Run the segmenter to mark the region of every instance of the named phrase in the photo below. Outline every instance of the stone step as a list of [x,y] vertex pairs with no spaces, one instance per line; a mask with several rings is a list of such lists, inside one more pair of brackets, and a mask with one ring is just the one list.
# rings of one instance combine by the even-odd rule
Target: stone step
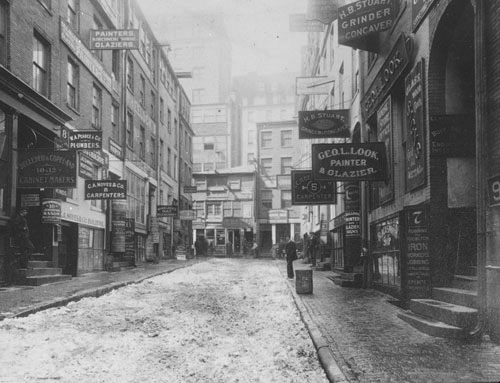
[[361,281],[357,281],[345,279],[340,276],[336,275],[337,276],[332,276],[326,277],[329,279],[335,284],[342,287],[349,287],[358,288],[362,287],[362,283]]
[[53,275],[57,275],[62,274],[62,269],[60,268],[35,268],[33,269],[18,269],[18,272],[20,276],[25,277],[42,276]]
[[464,306],[471,308],[478,308],[478,298],[477,291],[468,290],[460,289],[449,287],[438,287],[432,289],[434,299],[450,303],[457,305]]
[[477,291],[477,276],[461,275],[455,275],[451,287],[461,289],[468,290]]
[[453,326],[465,329],[470,329],[474,327],[477,322],[478,310],[471,308],[432,299],[412,299],[409,303],[410,310],[419,315]]
[[48,275],[46,276],[36,276],[21,278],[18,282],[18,284],[33,286],[38,286],[72,279],[72,275]]
[[324,261],[326,262],[318,262],[316,268],[318,270],[327,271],[331,270],[331,263],[328,261]]
[[52,268],[53,266],[53,265],[52,261],[46,261],[32,260],[28,262],[28,268],[34,268],[32,269],[39,268]]
[[398,317],[408,323],[414,327],[418,330],[429,335],[436,337],[455,339],[465,339],[468,335],[467,331],[461,328],[454,326],[449,325],[445,323],[429,318],[424,317],[409,311],[402,311],[397,314]]

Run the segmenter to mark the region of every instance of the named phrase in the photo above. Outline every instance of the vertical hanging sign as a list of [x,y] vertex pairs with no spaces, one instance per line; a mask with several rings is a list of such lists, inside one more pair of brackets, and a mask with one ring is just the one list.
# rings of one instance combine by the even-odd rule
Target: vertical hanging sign
[[406,191],[410,191],[424,185],[426,181],[425,166],[425,157],[424,118],[424,93],[423,89],[424,85],[423,72],[424,63],[422,58],[405,78],[405,94],[406,116]]
[[390,201],[394,198],[394,193],[392,165],[392,115],[391,98],[390,95],[377,111],[377,133],[379,142],[384,142],[386,148],[387,164],[387,176],[385,182],[380,182],[377,184],[378,188],[378,194],[379,202],[381,205]]

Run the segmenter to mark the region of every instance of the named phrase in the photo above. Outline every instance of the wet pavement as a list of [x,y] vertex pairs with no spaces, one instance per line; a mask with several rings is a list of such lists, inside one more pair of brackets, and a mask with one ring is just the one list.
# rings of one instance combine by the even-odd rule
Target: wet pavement
[[[422,382],[451,383],[455,382],[470,383],[500,382],[500,344],[483,339],[466,341],[437,338],[422,333],[397,317],[400,308],[390,303],[392,297],[375,290],[367,290],[337,286],[328,278],[334,274],[330,271],[313,270],[313,294],[297,294],[294,280],[286,280],[286,261],[267,259],[269,263],[278,267],[287,283],[318,350],[319,355],[331,382],[389,383]],[[205,259],[170,260],[118,272],[101,272],[88,274],[65,281],[36,287],[18,286],[0,288],[0,318],[22,316],[51,307],[61,306],[84,297],[102,295],[114,289],[200,262]],[[311,269],[302,260],[294,261],[295,269]]]

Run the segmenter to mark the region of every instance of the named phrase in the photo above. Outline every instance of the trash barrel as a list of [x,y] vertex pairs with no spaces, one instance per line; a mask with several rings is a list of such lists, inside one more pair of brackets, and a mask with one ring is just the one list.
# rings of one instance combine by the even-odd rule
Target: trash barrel
[[296,292],[299,294],[312,294],[313,292],[313,274],[312,276],[313,271],[311,270],[295,270],[296,286]]

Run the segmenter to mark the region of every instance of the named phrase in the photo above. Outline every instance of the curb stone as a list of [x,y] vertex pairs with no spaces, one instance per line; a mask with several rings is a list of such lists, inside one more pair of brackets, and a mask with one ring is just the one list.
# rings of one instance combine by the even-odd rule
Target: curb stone
[[[302,321],[304,322],[318,354],[318,357],[323,368],[324,369],[328,379],[332,383],[350,383],[350,382],[339,367],[329,347],[329,343],[323,335],[313,320],[309,312],[293,289],[293,281],[285,281],[294,299],[294,302],[299,312]],[[277,266],[281,274],[284,275],[281,269]]]

